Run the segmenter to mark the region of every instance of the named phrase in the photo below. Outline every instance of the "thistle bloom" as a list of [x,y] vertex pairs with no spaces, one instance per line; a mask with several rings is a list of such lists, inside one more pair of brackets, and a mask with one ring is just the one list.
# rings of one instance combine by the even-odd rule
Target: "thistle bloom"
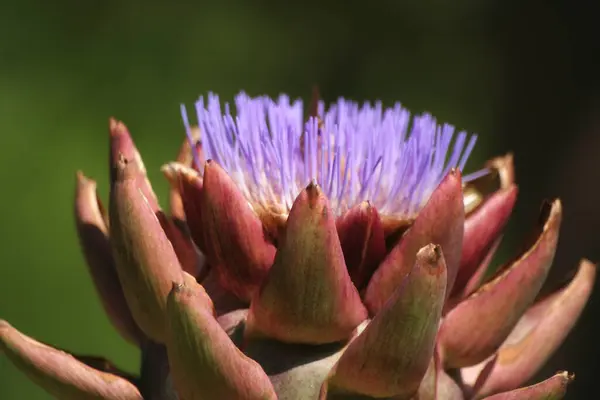
[[144,165],[124,124],[110,120],[110,206],[107,214],[96,196],[95,182],[78,173],[75,200],[75,215],[82,249],[105,310],[122,337],[141,348],[142,366],[139,376],[130,376],[100,358],[70,355],[30,339],[5,322],[0,322],[0,342],[7,357],[55,397],[69,399],[415,399],[561,399],[573,376],[563,371],[536,385],[516,389],[530,380],[573,327],[591,294],[596,266],[583,259],[571,282],[546,296],[538,296],[553,260],[562,213],[560,200],[544,203],[534,237],[521,254],[489,276],[488,269],[517,196],[511,155],[495,158],[472,175],[461,175],[477,138],[438,123],[431,115],[412,116],[398,104],[391,108],[356,104],[342,99],[328,108],[317,101],[307,117],[300,101],[291,102],[287,96],[252,98],[241,92],[235,99],[235,111],[212,94],[196,103],[197,127],[190,124],[184,107],[182,113],[187,136],[176,161],[162,168],[171,185],[169,215],[162,211],[146,176]]
[[[318,101],[317,114],[306,121],[301,100],[290,103],[289,97],[282,95],[275,101],[268,97],[252,98],[242,92],[235,99],[236,112],[234,117],[227,103],[223,113],[218,96],[210,94],[206,106],[202,97],[196,104],[198,123],[201,131],[206,132],[204,154],[198,154],[195,163],[200,168],[207,159],[215,160],[229,175],[257,213],[268,212],[287,216],[296,197],[309,182],[315,181],[329,200],[332,211],[338,216],[363,201],[369,201],[382,214],[400,218],[413,218],[424,205],[433,191],[452,168],[463,169],[476,141],[473,135],[467,143],[467,134],[461,131],[451,147],[455,127],[447,124],[439,127],[432,115],[426,114],[411,119],[410,113],[398,104],[385,110],[379,102],[374,107],[367,104],[361,107],[355,103],[340,99],[326,111],[323,101]],[[188,138],[194,142],[186,110],[181,107]]]

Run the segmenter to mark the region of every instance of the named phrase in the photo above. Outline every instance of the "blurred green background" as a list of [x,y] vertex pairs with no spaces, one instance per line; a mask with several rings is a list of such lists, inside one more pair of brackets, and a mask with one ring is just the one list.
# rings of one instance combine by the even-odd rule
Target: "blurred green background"
[[[101,194],[107,198],[107,128],[109,115],[124,120],[134,136],[155,187],[166,206],[166,184],[159,171],[160,165],[174,157],[183,135],[178,107],[210,89],[229,99],[241,88],[254,95],[286,93],[307,99],[312,84],[318,84],[326,101],[343,95],[358,100],[401,101],[414,112],[428,111],[462,129],[481,134],[470,167],[511,149],[515,151],[521,199],[504,250],[510,250],[532,222],[542,197],[559,195],[565,199],[567,221],[563,230],[564,247],[559,251],[555,277],[563,276],[583,254],[598,262],[597,229],[600,220],[596,206],[600,142],[598,136],[596,65],[592,60],[599,47],[593,22],[597,17],[581,3],[531,1],[524,5],[515,1],[387,1],[359,2],[309,1],[289,3],[270,1],[173,2],[157,1],[62,1],[24,0],[20,2],[0,1],[0,175],[2,182],[0,237],[0,317],[37,339],[78,353],[103,354],[131,372],[138,366],[138,352],[119,338],[102,312],[77,245],[72,214],[73,186],[77,168],[98,181]],[[595,295],[576,332],[542,374],[564,367],[575,371],[578,378],[569,398],[592,393],[600,353],[594,337],[600,331],[592,315],[599,305]],[[29,382],[0,356],[0,400],[47,399],[47,395]]]

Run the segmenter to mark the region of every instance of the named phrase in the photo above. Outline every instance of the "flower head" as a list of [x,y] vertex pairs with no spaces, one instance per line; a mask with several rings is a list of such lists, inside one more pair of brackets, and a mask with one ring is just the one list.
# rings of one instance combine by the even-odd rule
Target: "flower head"
[[236,97],[235,114],[214,95],[196,104],[200,129],[191,126],[182,110],[188,137],[175,161],[162,167],[171,185],[170,213],[164,213],[153,191],[140,156],[124,123],[110,121],[110,205],[105,209],[97,196],[95,182],[78,173],[74,208],[80,242],[94,283],[112,323],[126,340],[140,347],[142,359],[139,377],[127,374],[99,357],[75,356],[35,341],[0,319],[0,351],[54,397],[117,400],[261,399],[320,400],[349,398],[422,400],[562,398],[573,376],[563,371],[538,384],[517,390],[538,371],[574,326],[593,290],[597,267],[583,259],[572,280],[546,297],[538,296],[554,258],[562,216],[560,199],[544,204],[532,244],[493,274],[487,269],[518,196],[511,156],[497,157],[466,179],[461,173],[476,140],[448,125],[439,126],[430,114],[412,117],[398,104],[390,109],[340,100],[326,110],[321,101],[307,120],[301,102],[281,96],[275,101],[266,97],[251,98],[242,93]]
[[[478,137],[462,131],[455,135],[455,128],[448,124],[439,125],[433,116],[427,113],[413,117],[400,103],[385,109],[381,103],[361,105],[341,98],[327,109],[323,101],[318,102],[316,115],[306,118],[302,100],[292,101],[284,94],[275,100],[266,96],[252,97],[241,91],[235,98],[235,114],[227,102],[223,110],[218,96],[210,93],[206,102],[202,96],[195,104],[198,122],[203,137],[202,148],[204,154],[196,154],[196,163],[200,170],[205,158],[217,161],[234,180],[245,197],[256,211],[268,211],[285,216],[289,213],[295,198],[309,182],[316,181],[329,199],[333,211],[338,215],[367,199],[383,215],[404,220],[413,219],[429,198],[433,191],[453,167],[463,170]],[[189,139],[194,142],[186,109],[182,105],[182,115]]]

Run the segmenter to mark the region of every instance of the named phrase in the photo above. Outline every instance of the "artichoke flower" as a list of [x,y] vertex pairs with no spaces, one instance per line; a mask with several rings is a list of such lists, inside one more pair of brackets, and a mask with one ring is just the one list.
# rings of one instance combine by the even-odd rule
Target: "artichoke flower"
[[412,117],[402,106],[361,105],[341,99],[327,108],[316,98],[306,114],[302,104],[285,96],[252,98],[241,92],[235,99],[235,113],[212,94],[196,103],[197,125],[190,125],[185,107],[181,109],[187,137],[176,160],[162,169],[171,186],[169,213],[162,210],[146,176],[145,166],[124,123],[110,121],[110,204],[106,210],[96,195],[96,183],[78,172],[75,193],[75,219],[83,252],[102,304],[117,332],[142,351],[141,371],[136,376],[125,373],[103,358],[70,354],[30,338],[4,321],[0,322],[1,351],[34,382],[59,399],[161,400],[232,399],[375,399],[440,400],[469,399],[561,399],[574,375],[562,371],[535,385],[524,387],[571,331],[591,294],[596,268],[590,261],[582,260],[571,281],[548,294],[539,295],[555,254],[562,214],[560,199],[544,203],[530,242],[514,259],[490,273],[489,266],[517,198],[512,155],[494,158],[472,175],[461,175],[477,139],[426,114]]

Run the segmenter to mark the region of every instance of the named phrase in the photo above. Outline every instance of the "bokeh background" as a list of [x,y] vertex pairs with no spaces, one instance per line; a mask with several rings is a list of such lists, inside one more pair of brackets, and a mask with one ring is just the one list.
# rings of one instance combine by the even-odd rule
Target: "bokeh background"
[[[124,120],[134,135],[158,193],[165,199],[167,186],[159,171],[160,165],[174,156],[183,136],[178,106],[212,89],[229,99],[241,88],[251,93],[276,95],[281,92],[308,99],[312,84],[318,84],[326,101],[343,95],[359,101],[381,99],[388,104],[398,99],[415,112],[430,111],[440,119],[481,135],[469,167],[509,150],[515,151],[520,200],[497,264],[508,256],[533,223],[542,198],[559,196],[564,200],[565,217],[560,244],[550,282],[560,280],[584,256],[600,262],[598,197],[600,178],[600,101],[596,57],[600,49],[596,14],[585,2],[470,0],[450,2],[441,0],[348,2],[306,0],[299,2],[254,1],[188,2],[116,0],[74,1],[21,0],[0,2],[0,209],[0,317],[38,339],[78,353],[104,354],[126,369],[134,372],[139,362],[137,351],[120,339],[104,316],[77,245],[71,207],[76,169],[81,169],[98,181],[104,199],[107,193],[107,127],[109,115]],[[539,377],[544,377],[561,368],[578,374],[568,399],[596,398],[600,326],[595,317],[600,311],[600,293],[597,289],[577,328]],[[47,400],[48,396],[28,381],[0,356],[0,400]]]

